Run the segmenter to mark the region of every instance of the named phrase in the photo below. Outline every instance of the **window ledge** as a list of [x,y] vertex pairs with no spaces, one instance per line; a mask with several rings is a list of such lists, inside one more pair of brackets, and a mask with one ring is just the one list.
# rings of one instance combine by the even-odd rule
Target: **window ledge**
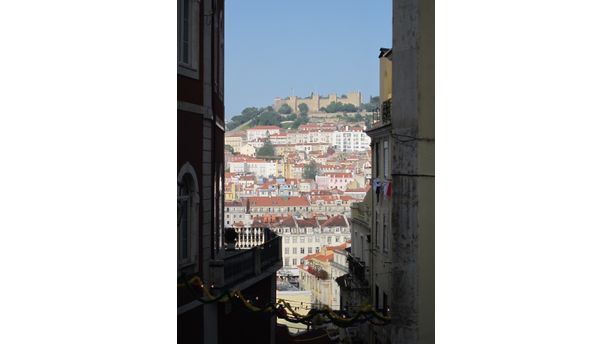
[[183,64],[179,63],[177,67],[177,74],[185,76],[194,79],[199,80],[199,73],[198,69],[195,69]]

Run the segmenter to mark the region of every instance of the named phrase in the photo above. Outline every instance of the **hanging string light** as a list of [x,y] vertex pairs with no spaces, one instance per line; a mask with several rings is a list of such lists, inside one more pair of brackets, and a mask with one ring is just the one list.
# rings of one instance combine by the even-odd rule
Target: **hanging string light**
[[[237,289],[232,289],[224,292],[216,296],[212,295],[209,289],[199,277],[195,276],[188,280],[184,275],[179,278],[182,282],[178,284],[178,287],[187,287],[194,295],[198,301],[207,304],[218,302],[224,303],[230,301],[233,297],[240,301],[244,307],[253,312],[261,312],[272,313],[280,318],[293,323],[300,323],[308,325],[318,325],[324,323],[332,323],[337,326],[342,327],[348,327],[357,323],[368,322],[377,326],[383,326],[389,324],[391,318],[379,313],[369,304],[365,304],[361,306],[356,314],[350,317],[346,311],[340,311],[340,314],[329,307],[325,305],[319,309],[311,308],[307,314],[303,315],[295,311],[290,303],[283,299],[279,299],[273,303],[269,303],[263,307],[258,307],[245,298],[241,291]],[[204,296],[199,296],[196,287],[200,288],[200,292]]]

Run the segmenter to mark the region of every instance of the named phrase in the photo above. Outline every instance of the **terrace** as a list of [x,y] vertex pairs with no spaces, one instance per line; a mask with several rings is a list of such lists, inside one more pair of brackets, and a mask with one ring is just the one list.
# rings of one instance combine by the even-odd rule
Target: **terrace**
[[371,128],[374,129],[390,123],[391,121],[391,116],[392,98],[382,102],[381,108],[376,111],[373,116],[372,124]]
[[278,269],[282,266],[282,252],[281,237],[277,235],[267,227],[249,227],[245,228],[227,228],[224,230],[232,229],[236,231],[237,236],[234,249],[230,248],[231,243],[224,243],[225,249],[220,259],[215,260],[210,264],[213,268],[213,279],[216,287],[223,288],[239,287],[252,284],[268,276],[275,274]]

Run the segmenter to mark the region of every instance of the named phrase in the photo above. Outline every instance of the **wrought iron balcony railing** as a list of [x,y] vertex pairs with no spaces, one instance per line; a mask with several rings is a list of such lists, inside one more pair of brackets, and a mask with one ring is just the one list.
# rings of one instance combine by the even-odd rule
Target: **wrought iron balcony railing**
[[347,258],[350,273],[354,278],[356,280],[362,283],[366,284],[368,283],[366,273],[366,264],[355,257],[350,253]]
[[391,116],[392,98],[382,102],[381,107],[373,114],[372,128],[376,128],[391,122]]

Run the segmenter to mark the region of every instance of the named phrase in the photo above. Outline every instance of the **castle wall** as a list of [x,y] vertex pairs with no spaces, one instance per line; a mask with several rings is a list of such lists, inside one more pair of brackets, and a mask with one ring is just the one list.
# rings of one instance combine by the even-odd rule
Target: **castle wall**
[[306,98],[302,98],[294,96],[291,96],[284,99],[278,98],[274,98],[273,108],[277,111],[284,104],[289,105],[295,113],[299,112],[298,108],[299,104],[304,103],[308,106],[310,112],[316,112],[320,111],[321,107],[326,107],[333,102],[338,102],[344,104],[351,104],[357,107],[361,106],[361,92],[348,92],[345,98],[338,97],[334,92],[325,97],[321,97],[317,94],[312,94],[311,97]]

